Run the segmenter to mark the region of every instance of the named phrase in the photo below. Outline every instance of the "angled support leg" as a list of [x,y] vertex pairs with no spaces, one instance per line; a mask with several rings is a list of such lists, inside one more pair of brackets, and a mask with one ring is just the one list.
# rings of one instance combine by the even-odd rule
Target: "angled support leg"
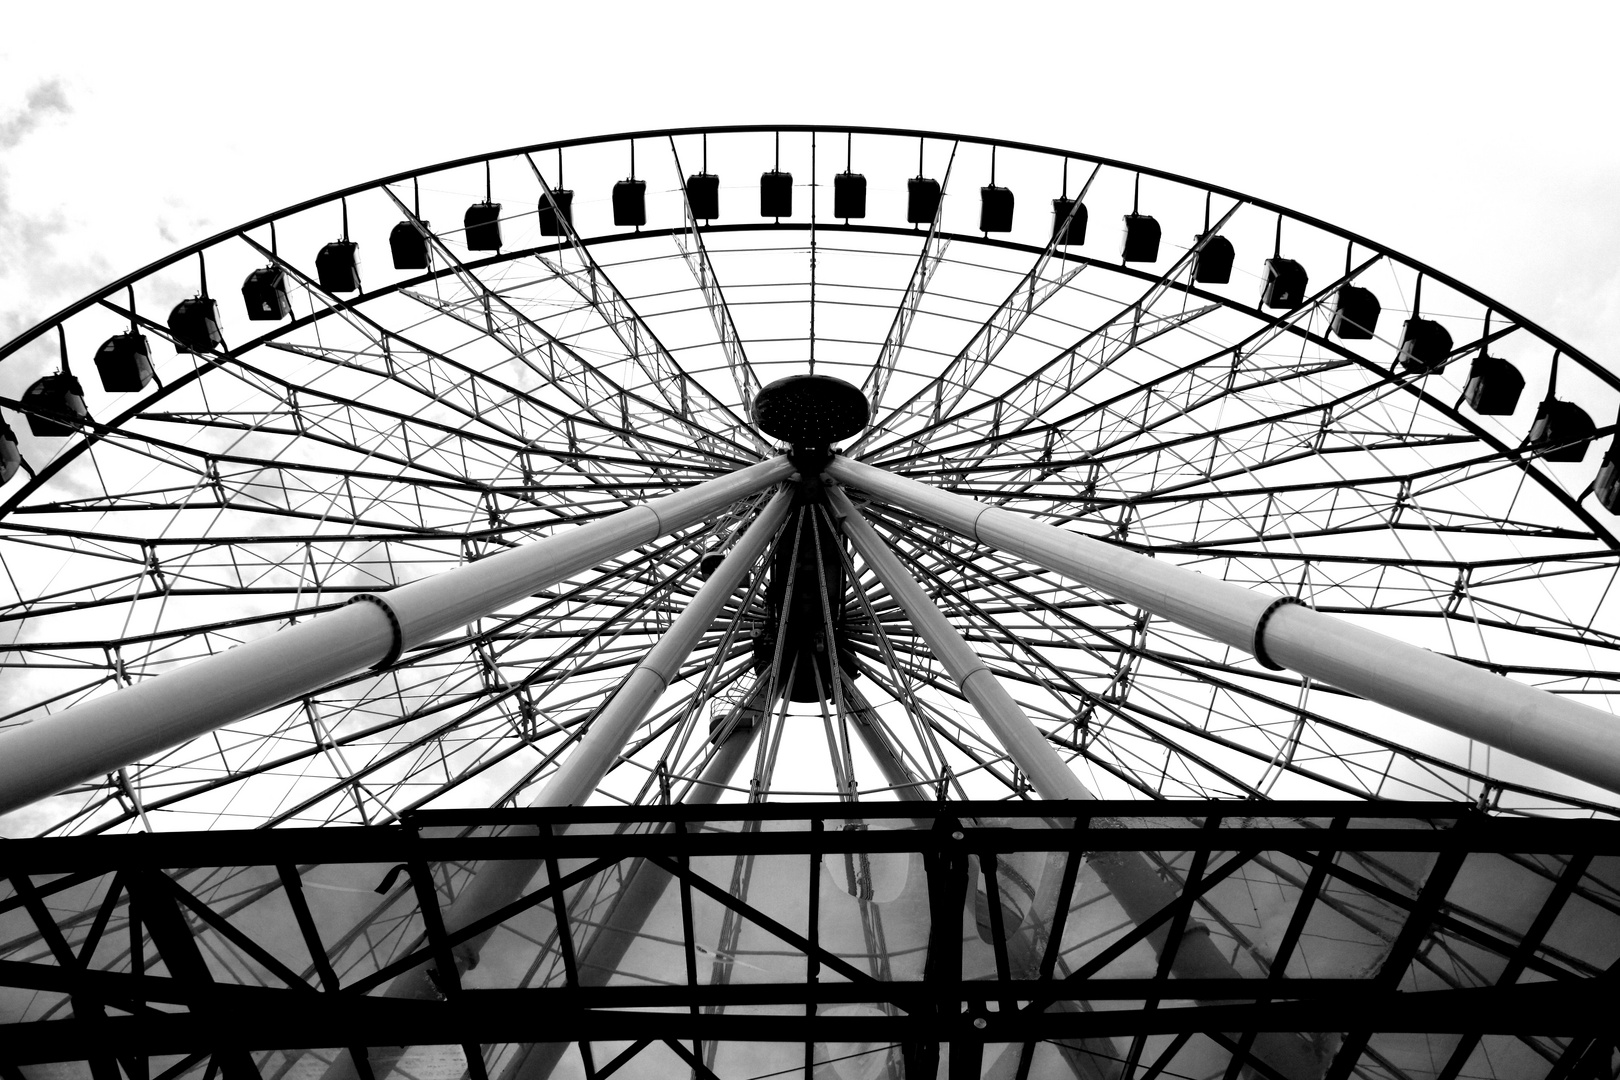
[[[1087,800],[1095,798],[935,604],[886,543],[876,533],[841,488],[829,486],[827,496],[853,546],[907,614],[909,620],[977,712],[1044,799]],[[1133,922],[1143,923],[1177,903],[1180,890],[1162,878],[1139,852],[1096,853],[1089,864]],[[1212,942],[1206,927],[1192,922],[1171,950],[1171,970],[1180,978],[1239,978],[1238,974]],[[1265,1033],[1257,1040],[1255,1054],[1283,1075],[1300,1080],[1321,1075],[1322,1065],[1305,1039],[1289,1033]],[[1170,928],[1160,924],[1148,938],[1156,954],[1165,954]]]
[[[780,490],[739,538],[721,564],[665,634],[623,681],[600,711],[570,757],[562,763],[530,805],[563,806],[585,802],[674,677],[684,661],[768,547],[791,506],[792,494]],[[516,899],[542,866],[543,859],[493,861],[479,864],[444,917],[446,932],[453,933]],[[395,978],[385,993],[388,997],[433,998],[436,992],[425,966]],[[455,947],[455,962],[460,971],[473,967],[485,942],[494,933],[493,928]],[[341,1055],[327,1071],[323,1080],[348,1080],[355,1075],[349,1055]],[[373,1068],[382,1075],[392,1063],[374,1059]]]
[[826,475],[941,526],[1070,577],[1101,592],[1253,655],[1271,669],[1290,669],[1443,728],[1615,792],[1620,792],[1620,724],[1614,715],[1313,610],[1296,599],[1253,590],[1171,564],[839,456],[829,464]]
[[454,630],[567,577],[704,518],[789,476],[794,467],[781,456],[661,498],[377,595],[364,595],[343,607],[118,691],[0,734],[0,815],[300,696],[355,672],[392,663],[402,651]]

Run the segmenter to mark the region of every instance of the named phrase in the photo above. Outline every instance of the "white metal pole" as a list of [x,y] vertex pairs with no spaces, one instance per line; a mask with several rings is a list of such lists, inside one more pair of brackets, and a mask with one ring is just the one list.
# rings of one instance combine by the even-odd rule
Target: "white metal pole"
[[778,492],[734,544],[712,576],[702,584],[694,599],[630,674],[601,711],[570,757],[563,763],[531,805],[560,806],[581,803],[591,794],[634,730],[673,679],[683,661],[770,544],[791,507],[792,493],[785,490]]
[[[857,551],[903,609],[913,627],[1044,799],[1091,800],[1091,793],[948,620],[840,488],[830,485],[827,490],[835,515]],[[1088,863],[1133,923],[1142,923],[1179,901],[1179,891],[1160,876],[1139,851],[1095,852]],[[1190,918],[1171,960],[1171,969],[1178,978],[1240,978],[1237,972],[1212,942],[1207,928]],[[1285,1076],[1299,1079],[1320,1075],[1321,1064],[1306,1039],[1287,1033],[1261,1033],[1254,1042],[1255,1054]],[[1168,942],[1168,926],[1162,925],[1147,935],[1154,952],[1161,955]]]
[[787,457],[777,457],[584,525],[573,527],[491,557],[374,595],[216,655],[0,734],[0,815],[316,689],[336,679],[395,659],[401,651],[461,626],[558,581],[703,518],[792,474]]
[[[718,568],[655,645],[619,685],[568,758],[559,767],[529,805],[539,807],[571,805],[584,802],[621,752],[627,741],[667,687],[701,636],[705,633],[772,540],[791,506],[792,493],[780,490],[734,544]],[[542,859],[498,859],[479,863],[442,918],[447,933],[453,933],[517,899],[539,870]],[[390,998],[431,999],[440,994],[425,964],[395,977],[383,993]],[[495,932],[493,928],[454,946],[452,953],[459,971],[474,968],[483,946]],[[351,1057],[345,1053],[332,1062],[322,1080],[351,1080],[358,1075]],[[377,1048],[372,1055],[374,1073],[385,1073],[404,1048]]]
[[[669,874],[640,858],[626,872],[625,883],[594,935],[577,945],[577,966],[580,985],[590,987],[607,985],[670,884]],[[700,777],[681,800],[683,806],[711,805],[717,801],[764,723],[760,719],[745,727],[739,724],[717,748]],[[543,1080],[550,1076],[571,1042],[537,1042],[520,1046],[501,1072],[500,1080]],[[763,713],[770,708],[762,682],[746,707]],[[660,831],[668,832],[673,826],[666,825]]]
[[[844,686],[844,695],[854,729],[871,757],[900,801],[926,803],[934,802],[932,793],[914,777],[902,759],[898,749],[883,728],[875,709],[860,690],[851,683]],[[922,819],[914,819],[919,827],[926,827]]]
[[[791,493],[780,491],[736,542],[714,574],[700,588],[695,597],[639,664],[625,677],[568,758],[562,763],[529,805],[536,807],[557,807],[584,803],[610,768],[637,727],[675,677],[685,659],[771,541],[791,505]],[[539,869],[539,860],[502,860],[483,864],[443,915],[446,928],[451,933],[515,899]],[[458,961],[470,968],[491,931],[455,947]]]
[[[642,860],[636,860],[626,874],[626,883],[595,935],[576,945],[576,964],[582,986],[603,986],[614,973],[669,883],[668,875]],[[716,802],[752,743],[760,724],[739,727],[722,742],[699,778],[681,801],[682,805],[706,805]],[[504,861],[479,864],[474,872],[482,885],[482,904],[493,904],[490,911],[516,898],[539,870],[539,860]],[[521,1045],[502,1071],[501,1080],[545,1080],[571,1044],[565,1041],[540,1041]],[[440,992],[421,969],[399,976],[384,993],[388,996],[433,1000]],[[406,1046],[370,1047],[367,1061],[375,1077],[385,1077],[407,1050]],[[323,1073],[322,1080],[359,1080],[352,1056],[346,1053],[338,1055]],[[459,949],[455,960],[461,969],[475,962],[487,934],[469,954]],[[475,916],[461,913],[459,926]]]
[[[853,683],[844,690],[854,729],[900,801],[926,804],[934,801],[924,785],[919,784],[884,730],[875,709]],[[1041,955],[1037,945],[1049,925],[1042,903],[1033,900],[1027,911],[1008,908],[1004,898],[1004,925],[1015,924],[1016,929],[1004,937],[1013,978],[1037,979]],[[1057,1048],[1077,1080],[1116,1080],[1120,1074],[1118,1049],[1108,1037],[1081,1037],[1057,1042]],[[1017,1064],[1021,1044],[1011,1043],[985,1075],[992,1078],[1012,1074]],[[1063,864],[1062,853],[1048,853],[1048,875],[1042,878],[1043,897],[1051,889],[1050,870]],[[1077,1012],[1082,1008],[1077,998],[1057,999],[1052,1008],[1060,1012]],[[915,819],[917,828],[927,828],[926,821]]]
[[912,625],[1010,755],[1045,799],[1091,799],[1095,798],[979,658],[889,548],[871,528],[842,490],[829,486],[828,493],[834,512],[854,546],[905,612]]
[[1612,791],[1620,792],[1620,717],[1312,610],[1293,598],[1251,590],[917,482],[838,456],[827,470],[827,476],[1002,551],[1025,558],[1146,611],[1253,654],[1272,667],[1290,669],[1449,730]]

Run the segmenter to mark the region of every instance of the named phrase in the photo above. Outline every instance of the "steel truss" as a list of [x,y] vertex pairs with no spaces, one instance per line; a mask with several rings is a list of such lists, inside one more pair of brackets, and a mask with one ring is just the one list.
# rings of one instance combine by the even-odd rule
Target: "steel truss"
[[[1246,1054],[1256,1031],[1345,1032],[1318,1038],[1328,1076],[1408,1074],[1398,1063],[1417,1045],[1453,1058],[1452,1076],[1482,1042],[1500,1056],[1511,1043],[1540,1065],[1517,1076],[1571,1076],[1567,1056],[1612,1036],[1613,970],[1553,944],[1577,924],[1585,934],[1620,928],[1620,894],[1607,869],[1620,852],[1620,823],[1493,819],[1464,804],[1212,803],[1149,808],[1136,801],[1028,804],[945,802],[847,805],[774,803],[748,806],[418,812],[394,826],[10,841],[7,886],[0,896],[0,985],[33,996],[26,1018],[5,1028],[0,1058],[13,1065],[89,1059],[94,1069],[157,1076],[165,1061],[211,1059],[230,1076],[276,1075],[283,1053],[330,1047],[457,1044],[493,1073],[517,1043],[553,1038],[598,1045],[594,1058],[638,1070],[635,1055],[662,1042],[718,1044],[721,1075],[739,1044],[798,1043],[819,1061],[839,1042],[912,1063],[940,1042],[951,1060],[1008,1053],[1022,1076],[1033,1057],[1075,1040],[1112,1048],[1133,1067],[1180,1074],[1219,1059],[1272,1073]],[[712,956],[722,910],[744,926],[733,961],[770,967],[715,984],[689,961],[684,980],[581,985],[574,965],[601,907],[639,860],[664,878],[665,905],[702,910],[639,937],[636,948]],[[926,915],[907,931],[891,921],[886,955],[827,922],[861,891],[848,875],[828,891],[824,876],[848,861],[919,867],[924,875],[875,905],[891,919],[910,902]],[[466,860],[541,862],[544,868],[521,896],[480,922],[447,934],[442,920]],[[1139,924],[1108,911],[1088,865],[1111,852],[1145,852],[1175,888],[1175,900]],[[415,1000],[367,996],[394,974],[428,962],[444,973],[450,951],[494,926],[493,977],[439,978],[437,996]],[[1173,980],[1147,949],[1148,937],[1169,926],[1169,952],[1194,925],[1237,951],[1242,978]],[[359,948],[329,903],[311,917],[308,896],[380,878],[392,949]],[[1245,926],[1200,923],[1241,895],[1270,890],[1282,898],[1287,930],[1264,949],[1245,939]],[[1537,897],[1502,924],[1473,892],[1488,871]],[[750,898],[727,886],[736,858],[765,861],[779,880]],[[1317,971],[1329,942],[1358,938],[1356,963]],[[1026,970],[1008,961],[1032,931],[1039,962]]]

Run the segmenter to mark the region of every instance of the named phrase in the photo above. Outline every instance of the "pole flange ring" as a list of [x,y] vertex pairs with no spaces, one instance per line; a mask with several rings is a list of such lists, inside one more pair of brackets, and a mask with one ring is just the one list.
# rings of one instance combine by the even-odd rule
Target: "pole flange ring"
[[389,624],[391,632],[391,644],[383,659],[374,664],[370,670],[381,671],[391,667],[399,658],[403,650],[404,641],[401,623],[389,604],[380,596],[363,592],[351,598],[348,603],[368,602],[377,605],[383,612]]
[[1284,666],[1274,662],[1266,651],[1263,640],[1264,630],[1269,620],[1279,608],[1290,605],[1309,606],[1304,600],[1293,596],[1284,596],[1276,599],[1261,613],[1255,625],[1252,652],[1262,665],[1271,670],[1283,670]]

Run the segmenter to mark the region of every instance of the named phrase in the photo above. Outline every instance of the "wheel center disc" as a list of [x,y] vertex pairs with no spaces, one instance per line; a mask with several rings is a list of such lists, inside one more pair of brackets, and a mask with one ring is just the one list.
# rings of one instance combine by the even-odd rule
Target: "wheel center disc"
[[870,421],[870,405],[861,390],[844,380],[823,375],[803,374],[777,380],[764,387],[756,396],[753,406],[753,421],[762,432],[798,451],[830,449],[834,444],[858,434]]

